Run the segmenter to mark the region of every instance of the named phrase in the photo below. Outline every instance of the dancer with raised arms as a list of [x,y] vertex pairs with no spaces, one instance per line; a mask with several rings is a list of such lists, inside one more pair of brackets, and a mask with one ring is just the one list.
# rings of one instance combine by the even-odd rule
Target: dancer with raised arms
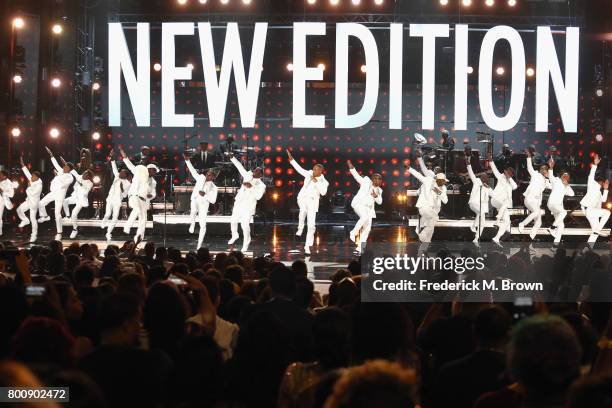
[[[351,174],[360,186],[359,190],[352,200],[351,205],[355,212],[359,218],[355,226],[350,232],[349,236],[352,241],[356,243],[358,252],[362,252],[362,245],[366,243],[372,226],[372,219],[376,218],[375,204],[382,205],[382,176],[378,173],[374,173],[371,178],[367,176],[361,176],[349,159],[347,163]],[[359,242],[356,241],[359,237]]]
[[51,159],[55,175],[50,184],[50,192],[41,199],[39,203],[39,217],[38,222],[43,223],[51,219],[46,212],[46,207],[49,203],[54,202],[54,213],[56,228],[56,234],[55,239],[60,240],[62,236],[63,227],[61,214],[67,191],[74,179],[71,173],[74,168],[72,163],[63,161],[63,165],[61,167],[57,160],[53,155],[52,151],[47,147],[45,148]]
[[197,249],[202,246],[204,237],[206,233],[206,222],[209,206],[217,201],[218,187],[213,183],[216,176],[213,170],[208,170],[205,175],[198,172],[191,162],[188,154],[184,154],[185,163],[191,175],[196,182],[191,195],[191,201],[190,222],[189,233],[195,233],[195,221],[197,216],[200,229],[198,238]]
[[598,166],[601,161],[600,157],[596,153],[589,174],[587,184],[587,192],[580,202],[580,204],[591,227],[592,232],[589,237],[587,242],[592,243],[596,242],[598,236],[607,236],[610,234],[604,234],[602,231],[610,216],[610,210],[602,208],[602,204],[606,202],[608,197],[609,180],[602,176],[596,174]]
[[[39,206],[40,198],[43,187],[40,172],[36,171],[30,172],[24,162],[23,157],[20,157],[20,163],[23,172],[28,181],[28,186],[26,189],[26,200],[17,207],[17,214],[21,222],[18,226],[19,228],[23,228],[29,224],[31,224],[31,230],[30,243],[37,241],[38,223],[36,218]],[[29,221],[24,214],[29,210]]]
[[570,179],[570,174],[566,171],[562,172],[559,177],[554,176],[554,171],[555,161],[551,158],[548,163],[549,168],[548,173],[548,177],[551,184],[551,192],[548,200],[547,205],[554,218],[552,228],[549,228],[549,232],[554,238],[554,243],[557,244],[561,241],[564,230],[564,220],[567,214],[563,202],[564,196],[574,196],[575,194],[569,183]]
[[538,171],[535,170],[532,156],[534,151],[530,148],[525,150],[527,164],[526,164],[530,179],[529,185],[523,194],[524,198],[524,204],[530,213],[525,219],[518,224],[518,228],[519,232],[524,233],[524,227],[533,221],[533,226],[529,236],[533,240],[537,234],[542,223],[542,217],[545,212],[541,209],[543,193],[545,189],[550,189],[551,185],[548,179],[548,167],[545,163],[540,165]]
[[[119,171],[115,160],[111,160],[111,164],[112,172],[114,177],[106,199],[105,212],[104,216],[102,220],[101,227],[107,229],[106,237],[108,242],[112,240],[112,233],[117,223],[123,200],[128,197],[128,194],[131,184],[128,178],[129,174],[128,170],[124,169]],[[108,155],[112,158],[113,154],[113,150],[112,149]]]

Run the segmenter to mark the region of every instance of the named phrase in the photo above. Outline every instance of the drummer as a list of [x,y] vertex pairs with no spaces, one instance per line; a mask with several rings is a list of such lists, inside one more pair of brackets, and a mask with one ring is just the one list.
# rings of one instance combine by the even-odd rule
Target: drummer
[[204,173],[206,169],[207,170],[215,167],[215,162],[217,159],[214,149],[209,148],[209,143],[205,141],[201,141],[194,155],[191,159],[192,164],[200,173]]

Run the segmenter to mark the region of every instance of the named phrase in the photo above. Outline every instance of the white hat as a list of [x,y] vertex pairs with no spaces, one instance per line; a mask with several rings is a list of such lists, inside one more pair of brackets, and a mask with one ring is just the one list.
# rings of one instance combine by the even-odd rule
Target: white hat
[[149,164],[145,167],[148,169],[155,169],[156,172],[159,172],[159,168],[155,165],[153,164]]
[[415,140],[418,144],[422,144],[427,143],[427,139],[421,134],[419,133],[415,133],[414,136]]
[[443,180],[447,182],[449,181],[446,177],[444,173],[438,173],[437,175],[436,173],[435,179],[438,180]]

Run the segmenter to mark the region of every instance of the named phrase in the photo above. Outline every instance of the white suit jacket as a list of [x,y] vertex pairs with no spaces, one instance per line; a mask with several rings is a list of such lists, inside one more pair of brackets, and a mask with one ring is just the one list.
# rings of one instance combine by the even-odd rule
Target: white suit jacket
[[30,181],[30,185],[26,189],[26,194],[27,198],[26,200],[30,208],[37,208],[43,188],[43,184],[41,178],[34,182],[31,180],[32,176],[28,168],[24,166],[22,170],[27,179]]
[[492,189],[488,186],[484,186],[482,180],[475,175],[471,166],[472,165],[467,165],[468,173],[473,185],[468,203],[468,205],[474,208],[480,208],[482,214],[488,213],[489,199],[492,193]]
[[114,202],[120,202],[128,196],[128,192],[130,188],[131,184],[129,180],[125,179],[121,179],[119,176],[119,172],[116,165],[116,161],[111,161],[112,170],[113,172],[114,178],[108,193],[107,200]]
[[319,207],[319,199],[327,193],[327,189],[329,184],[323,175],[316,178],[316,183],[312,179],[313,170],[304,170],[295,160],[291,160],[290,163],[294,168],[304,179],[304,183],[297,197],[298,205],[301,208],[309,204],[313,206],[310,208],[317,212]]
[[8,210],[12,209],[13,207],[11,199],[14,195],[14,190],[13,185],[11,180],[7,178],[0,183],[0,188],[2,191],[0,198],[0,205],[2,205]]
[[608,194],[608,190],[604,190],[602,195],[601,186],[595,180],[595,176],[597,168],[597,165],[592,165],[588,178],[587,185],[587,191],[585,195],[580,202],[580,206],[587,208],[601,208],[602,203],[607,201]]
[[71,173],[74,177],[76,181],[74,187],[71,197],[74,197],[77,201],[83,207],[88,207],[88,196],[93,186],[93,182],[90,180],[86,180],[74,170],[72,170]]
[[541,203],[543,191],[548,188],[548,189],[552,188],[550,183],[538,170],[534,170],[531,157],[527,157],[527,169],[530,175],[530,182],[527,188],[523,194],[526,199],[532,199],[537,200]]
[[[441,204],[446,204],[448,201],[447,191],[446,186],[438,186],[434,178],[429,176],[424,176],[410,166],[409,172],[422,183],[416,205],[417,208],[425,208],[429,207],[434,209],[435,211],[439,211],[441,207]],[[439,194],[433,190],[437,187],[441,191]]]
[[[357,172],[355,168],[351,168],[350,171],[354,178],[360,185],[359,191],[357,193],[353,198],[351,204],[353,208],[358,207],[363,207],[367,208],[369,213],[372,218],[376,218],[375,209],[374,210],[375,204],[382,205],[382,189],[379,187],[373,187],[371,179],[367,176],[362,176]],[[375,199],[372,195],[372,191],[376,193],[377,197]]]
[[508,207],[512,207],[512,191],[516,189],[517,185],[512,178],[507,178],[504,174],[499,172],[496,166],[492,160],[490,163],[493,173],[497,180],[497,183],[492,193],[491,197],[498,202],[506,202]]
[[[210,204],[214,204],[217,199],[218,187],[211,181],[206,181],[206,175],[198,173],[198,172],[193,166],[190,160],[186,160],[186,164],[189,171],[191,175],[194,179],[196,183],[192,192],[191,196],[191,200],[205,201]],[[200,191],[204,191],[206,193],[204,197],[200,195]]]
[[575,196],[573,189],[569,185],[565,185],[561,179],[561,178],[554,176],[552,167],[548,172],[548,175],[552,188],[547,204],[548,206],[553,205],[563,205],[563,199],[565,195],[570,196]]
[[66,193],[68,189],[74,180],[72,175],[69,173],[64,173],[63,169],[54,157],[52,157],[51,161],[57,173],[57,175],[52,179],[50,187],[50,192],[56,194],[55,199],[64,199]]
[[254,178],[252,172],[253,171],[247,171],[240,162],[234,156],[230,159],[239,172],[244,182],[252,183],[250,188],[242,184],[235,198],[235,206],[237,205],[244,206],[252,216],[255,212],[257,202],[263,195],[265,193],[266,187],[261,178]]

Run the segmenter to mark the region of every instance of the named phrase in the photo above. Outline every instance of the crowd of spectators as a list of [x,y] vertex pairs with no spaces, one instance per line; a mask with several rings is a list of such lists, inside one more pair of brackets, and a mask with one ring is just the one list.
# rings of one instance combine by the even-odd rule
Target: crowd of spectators
[[[612,326],[611,303],[598,302],[536,304],[519,310],[513,304],[480,302],[402,303],[361,303],[359,260],[333,273],[327,293],[321,294],[307,275],[307,266],[301,259],[288,266],[269,257],[250,258],[238,252],[212,254],[205,248],[189,253],[148,242],[139,249],[130,240],[121,247],[110,245],[101,253],[96,245],[74,243],[65,248],[59,241],[18,251],[8,241],[0,247],[0,302],[0,387],[69,386],[71,407],[292,407],[479,408],[612,407]],[[566,268],[588,260],[612,272],[609,257],[590,254],[567,257]],[[527,258],[522,260],[527,268],[538,260]],[[55,406],[31,404],[14,406]]]

